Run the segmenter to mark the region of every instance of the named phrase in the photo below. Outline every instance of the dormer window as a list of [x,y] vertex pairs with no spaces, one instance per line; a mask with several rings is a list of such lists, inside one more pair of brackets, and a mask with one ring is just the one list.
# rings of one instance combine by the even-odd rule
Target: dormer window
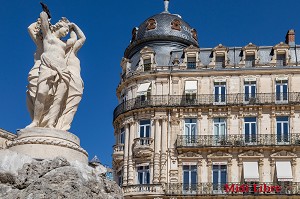
[[271,66],[275,66],[280,67],[289,65],[290,60],[289,49],[290,46],[289,45],[282,42],[280,42],[280,43],[274,46],[273,49],[273,54],[271,62],[270,61]]
[[156,66],[155,63],[155,53],[153,49],[149,47],[145,46],[140,52],[140,57],[139,70],[145,72],[145,71],[149,71],[154,70]]
[[248,68],[255,67],[258,62],[259,58],[258,57],[258,48],[255,44],[249,43],[249,44],[243,47],[242,50],[242,58],[239,64],[240,64],[240,66]]
[[151,69],[151,60],[149,57],[148,59],[144,59],[144,71],[150,71]]
[[187,69],[195,69],[196,67],[196,57],[187,57]]
[[216,68],[225,68],[225,56],[223,55],[217,55],[216,58]]
[[255,55],[246,55],[245,60],[245,67],[254,67],[255,65]]
[[210,63],[209,64],[210,67],[215,68],[224,68],[229,64],[228,53],[228,48],[224,46],[221,43],[212,50],[212,58]]
[[276,66],[286,66],[286,54],[284,53],[280,54],[277,54],[276,62]]

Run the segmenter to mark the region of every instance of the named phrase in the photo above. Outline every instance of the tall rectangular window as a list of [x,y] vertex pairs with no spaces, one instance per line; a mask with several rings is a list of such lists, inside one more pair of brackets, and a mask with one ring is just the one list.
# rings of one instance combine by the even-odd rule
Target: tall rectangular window
[[277,54],[277,59],[276,57],[277,63],[276,61],[276,66],[286,66],[286,54],[284,53],[280,54]]
[[214,99],[215,103],[219,104],[223,104],[226,103],[226,82],[215,82],[214,85],[214,96],[215,94]]
[[246,55],[245,60],[245,67],[254,67],[255,65],[255,55]]
[[244,101],[250,103],[255,103],[256,97],[255,99],[256,95],[256,81],[245,81],[244,84]]
[[225,56],[223,55],[217,55],[216,58],[216,68],[225,68]]
[[277,80],[276,83],[275,88],[276,86],[276,102],[279,103],[286,103],[288,100],[288,80]]
[[120,144],[124,144],[125,142],[125,128],[121,128],[120,137],[119,138],[119,142]]
[[118,179],[118,184],[121,188],[123,184],[123,183],[123,169],[117,173]]
[[184,165],[183,168],[183,189],[184,193],[195,193],[197,189],[197,166],[195,165]]
[[216,192],[223,192],[224,190],[224,186],[227,182],[227,165],[213,165],[212,177],[213,185],[213,190]]
[[190,69],[195,69],[196,67],[196,57],[187,57],[187,68]]
[[149,141],[150,135],[150,120],[141,120],[140,123],[139,128],[140,144],[143,145],[149,145],[150,143],[150,139]]
[[256,117],[245,117],[244,120],[244,135],[245,143],[252,144],[250,143],[255,143],[257,140],[257,130]]
[[150,71],[151,69],[151,59],[144,59],[144,71]]
[[138,166],[137,168],[138,184],[150,184],[150,175],[149,166]]
[[196,139],[197,129],[197,120],[195,119],[191,119],[189,118],[184,120],[185,124],[185,133],[184,131],[185,135],[187,144],[195,143]]
[[216,118],[213,120],[214,124],[214,144],[217,145],[224,145],[226,142],[226,123],[225,118]]
[[283,143],[283,144],[289,142],[289,118],[287,116],[283,116],[281,117],[276,117],[276,128],[277,138],[277,142],[278,144]]

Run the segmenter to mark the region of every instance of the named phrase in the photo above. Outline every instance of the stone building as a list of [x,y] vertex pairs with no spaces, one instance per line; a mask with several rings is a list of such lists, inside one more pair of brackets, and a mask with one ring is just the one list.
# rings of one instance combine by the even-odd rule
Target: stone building
[[239,198],[251,195],[261,198],[277,198],[279,194],[292,195],[296,198],[300,195],[300,153],[300,67],[298,61],[300,57],[300,49],[295,43],[295,33],[292,29],[288,31],[284,42],[279,42],[273,46],[260,46],[250,43],[242,47],[228,47],[221,44],[213,48],[200,48],[197,39],[197,31],[179,16],[168,12],[168,1],[165,0],[165,11],[146,19],[139,27],[132,30],[132,39],[121,62],[122,71],[121,80],[117,88],[118,105],[115,109],[113,119],[115,142],[113,154],[113,167],[115,171],[115,179],[123,188],[125,198],[137,197],[152,198],[209,198]]

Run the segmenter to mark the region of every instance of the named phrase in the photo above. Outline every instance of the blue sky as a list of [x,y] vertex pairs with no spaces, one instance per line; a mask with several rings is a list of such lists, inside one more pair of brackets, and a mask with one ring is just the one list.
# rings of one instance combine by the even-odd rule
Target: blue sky
[[[86,0],[50,0],[44,1],[50,8],[52,15],[52,24],[63,16],[75,23],[83,30],[87,38],[85,45],[79,52],[82,70],[82,77],[85,83],[84,95],[70,131],[80,137],[82,147],[89,151],[90,157],[97,155],[104,164],[111,165],[112,146],[114,142],[112,120],[112,113],[117,104],[115,92],[118,84],[121,70],[120,62],[124,52],[131,38],[131,31],[133,27],[137,26],[149,17],[163,11],[163,0],[100,0],[96,1]],[[296,44],[297,42],[297,33],[300,32],[299,0],[170,0],[170,12],[181,15],[191,26],[197,29],[200,47],[214,47],[220,43],[226,46],[244,46],[250,42],[259,45],[272,46],[284,40],[287,30],[293,28],[296,32]],[[38,0],[23,0],[9,1],[1,0],[0,12],[1,26],[0,36],[1,40],[0,56],[1,60],[0,87],[0,127],[14,133],[18,129],[23,128],[30,123],[30,118],[26,108],[25,94],[27,82],[27,75],[33,64],[33,55],[35,47],[27,32],[27,27],[38,18],[41,8]]]

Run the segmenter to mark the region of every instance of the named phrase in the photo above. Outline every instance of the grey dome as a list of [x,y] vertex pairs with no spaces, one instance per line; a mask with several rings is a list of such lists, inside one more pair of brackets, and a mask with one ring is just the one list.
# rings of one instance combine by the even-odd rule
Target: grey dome
[[[187,40],[187,41],[196,46],[198,46],[198,42],[192,37],[192,32],[191,34],[192,29],[189,24],[188,24],[184,21],[177,15],[166,13],[160,13],[149,18],[142,23],[139,27],[137,36],[137,40],[143,40],[141,39],[151,38],[155,39],[155,37],[167,36],[171,36],[176,37],[179,39]],[[171,22],[175,20],[179,20],[181,23],[181,30],[175,30],[171,28]],[[157,26],[155,29],[151,30],[147,30],[148,20],[149,20],[152,19],[156,20]]]
[[[189,24],[182,20],[182,18],[177,15],[164,12],[163,13],[157,14],[149,18],[142,23],[138,28],[136,32],[136,37],[133,36],[131,43],[126,50],[125,55],[130,53],[135,47],[142,44],[146,42],[157,41],[165,41],[178,42],[184,44],[188,46],[193,45],[198,47],[198,42],[193,35],[192,31],[194,30]],[[180,30],[174,29],[171,24],[175,21],[180,22]],[[149,29],[149,21],[155,21],[154,28]]]

